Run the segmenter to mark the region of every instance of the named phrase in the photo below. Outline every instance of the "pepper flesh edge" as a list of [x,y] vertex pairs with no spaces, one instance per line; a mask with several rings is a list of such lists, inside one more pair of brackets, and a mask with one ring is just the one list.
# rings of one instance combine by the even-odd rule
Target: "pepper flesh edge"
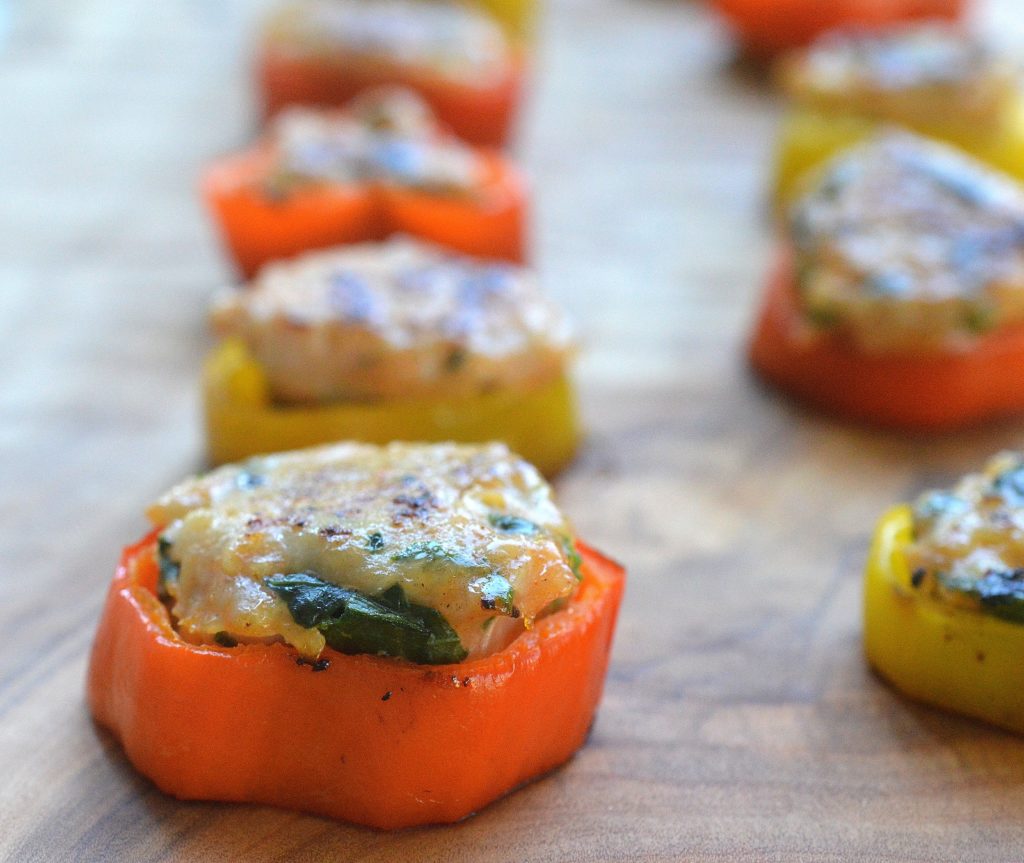
[[827,30],[852,27],[882,28],[903,22],[928,19],[959,20],[969,4],[968,0],[888,0],[884,2],[856,0],[838,0],[825,4],[818,0],[714,0],[713,5],[734,27],[748,54],[757,58],[768,59],[787,50],[805,45]]
[[520,53],[515,52],[508,74],[488,86],[451,81],[425,70],[415,70],[392,65],[358,61],[340,62],[331,58],[294,56],[269,44],[264,46],[257,63],[256,74],[265,120],[291,105],[339,107],[353,99],[362,91],[385,85],[403,86],[415,91],[429,104],[439,120],[464,141],[478,146],[503,147],[508,144],[522,97],[525,63]]
[[479,150],[486,176],[479,191],[481,200],[450,198],[375,182],[312,184],[279,201],[267,197],[259,188],[272,168],[274,152],[263,142],[246,150],[217,160],[205,171],[199,189],[222,242],[242,276],[250,280],[268,262],[295,257],[303,252],[362,242],[381,241],[397,233],[407,233],[467,255],[522,264],[528,256],[526,231],[527,211],[527,184],[518,170],[497,152]]
[[585,740],[601,695],[624,578],[623,568],[581,544],[584,581],[568,608],[544,618],[504,650],[483,659],[447,666],[420,666],[401,660],[324,651],[329,667],[319,672],[296,662],[297,653],[284,645],[199,646],[180,640],[156,594],[155,532],[125,551],[109,591],[90,660],[87,687],[89,706],[97,722],[114,732],[132,763],[166,792],[180,798],[261,803],[310,812],[383,829],[457,821],[570,758]]
[[914,589],[903,551],[912,539],[912,511],[905,505],[891,509],[878,523],[869,555],[864,584],[864,644],[868,662],[884,678],[910,698],[985,721],[1017,733],[1024,733],[1024,628],[978,611],[950,606]]
[[549,477],[556,473],[573,458],[581,436],[573,386],[566,371],[534,386],[504,389],[460,399],[438,398],[379,402],[354,402],[315,406],[282,406],[272,402],[263,370],[240,342],[229,338],[211,353],[205,366],[203,380],[203,399],[209,461],[215,464],[237,461],[258,454],[288,450],[344,439],[383,444],[395,440],[478,443],[499,439]]
[[[807,107],[797,107],[784,119],[775,152],[774,163],[773,200],[780,209],[793,202],[816,169],[842,151],[886,128],[886,123],[851,112],[825,111]],[[997,128],[990,131],[955,123],[955,118],[942,118],[942,123],[937,125],[903,124],[917,133],[955,146],[982,162],[1024,182],[1024,94],[1017,94],[1007,106]]]
[[806,343],[793,337],[794,320],[800,313],[796,305],[791,248],[783,251],[769,281],[748,350],[751,366],[763,378],[806,404],[840,417],[876,426],[914,432],[944,432],[1024,411],[1024,325],[1002,326],[982,338],[967,352],[918,355],[869,355],[826,333],[822,337]]

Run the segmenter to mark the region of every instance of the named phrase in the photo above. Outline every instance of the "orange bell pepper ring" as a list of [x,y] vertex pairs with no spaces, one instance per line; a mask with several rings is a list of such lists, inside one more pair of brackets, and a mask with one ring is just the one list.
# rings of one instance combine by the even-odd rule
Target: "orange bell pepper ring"
[[[221,158],[208,169],[201,182],[202,195],[241,274],[249,279],[268,261],[291,257],[301,252],[343,244],[385,239],[396,232],[410,234],[471,255],[520,263],[525,259],[526,188],[520,172],[496,151],[472,150],[476,170],[471,188],[462,194],[403,184],[381,176],[345,180],[325,179],[300,183],[280,194],[272,184],[281,159],[280,148],[272,132],[248,150]],[[432,132],[444,140],[443,132]]]
[[713,0],[713,4],[732,26],[749,54],[761,58],[769,58],[788,50],[808,44],[825,31],[845,27],[881,28],[903,22],[928,19],[959,20],[969,4],[966,0],[816,0]]
[[450,665],[425,665],[371,655],[345,655],[327,648],[316,663],[300,659],[295,650],[280,643],[225,647],[198,645],[181,640],[157,594],[156,531],[125,551],[108,594],[90,661],[87,690],[93,717],[117,736],[131,762],[164,791],[182,799],[255,802],[310,812],[383,829],[459,821],[523,783],[561,765],[585,742],[600,697],[625,576],[619,566],[581,544],[582,584],[566,608],[544,617],[503,650],[486,658]]
[[[269,22],[259,51],[256,74],[265,117],[270,117],[292,105],[342,107],[363,91],[384,85],[399,85],[414,90],[432,107],[438,118],[463,139],[478,146],[503,147],[509,142],[522,94],[525,64],[520,50],[500,37],[501,29],[485,13],[467,8],[454,9],[446,4],[417,3],[362,4],[359,20],[332,24],[343,32],[347,23],[372,30],[382,43],[364,54],[357,50],[333,49],[326,34],[323,40],[302,38],[325,28],[316,18],[316,4],[290,4]],[[466,54],[489,63],[485,67],[466,69],[463,74],[451,74],[439,64],[423,63],[388,50],[386,32],[396,28],[403,15],[417,19],[409,25],[409,30],[431,31],[429,16],[467,15],[467,29],[490,28],[493,42],[472,46]],[[439,25],[448,32],[440,51],[450,51],[459,40],[457,21]],[[375,18],[374,6],[382,7],[382,14]]]
[[827,335],[811,340],[797,337],[799,311],[792,255],[785,254],[770,279],[748,353],[752,366],[762,377],[808,405],[840,417],[889,428],[926,432],[949,430],[1024,411],[1024,325],[1007,325],[987,333],[969,351],[915,355],[866,355],[840,337]]

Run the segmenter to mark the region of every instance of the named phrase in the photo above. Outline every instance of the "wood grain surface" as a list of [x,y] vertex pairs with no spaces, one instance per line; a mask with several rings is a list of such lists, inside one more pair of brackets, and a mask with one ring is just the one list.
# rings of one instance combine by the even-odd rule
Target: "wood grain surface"
[[[228,276],[194,196],[194,178],[205,159],[248,138],[252,115],[246,54],[259,5],[245,0],[27,0],[0,6],[0,98],[6,114],[0,145],[0,719],[0,859],[27,861],[982,861],[1024,861],[1024,739],[913,705],[888,690],[865,668],[860,649],[859,576],[873,522],[886,505],[973,467],[999,447],[1020,445],[1024,422],[939,440],[911,441],[840,426],[796,410],[748,379],[740,348],[771,247],[760,198],[779,104],[757,83],[731,69],[725,36],[696,4],[655,0],[552,0],[520,150],[536,182],[535,249],[550,289],[574,312],[587,339],[579,377],[591,436],[579,461],[559,482],[560,497],[584,537],[629,564],[630,580],[603,705],[590,742],[569,765],[454,827],[383,834],[265,807],[180,803],[161,794],[131,769],[109,736],[93,727],[83,703],[83,671],[100,604],[120,546],[143,532],[142,507],[168,484],[200,466],[195,377],[207,344],[202,325],[205,299]],[[981,24],[1012,44],[1021,16],[1017,0],[986,5]]]

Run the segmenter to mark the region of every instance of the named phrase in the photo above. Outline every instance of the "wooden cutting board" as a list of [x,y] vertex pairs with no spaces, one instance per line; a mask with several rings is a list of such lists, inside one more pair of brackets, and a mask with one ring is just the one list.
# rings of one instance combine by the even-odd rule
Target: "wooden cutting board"
[[[1024,859],[1024,739],[905,702],[868,673],[860,652],[859,577],[873,521],[886,506],[978,465],[995,449],[1022,444],[1022,421],[947,439],[913,441],[844,427],[796,410],[750,380],[741,349],[771,247],[761,195],[780,106],[764,87],[730,67],[725,36],[697,5],[663,0],[555,0],[549,9],[520,151],[535,181],[535,254],[551,290],[575,313],[586,340],[578,374],[590,436],[580,460],[557,484],[582,536],[627,563],[631,575],[603,705],[589,744],[570,764],[457,826],[387,835],[264,807],[177,803],[134,773],[108,736],[94,728],[83,705],[83,674],[98,610],[120,546],[143,532],[142,507],[168,484],[201,466],[196,404],[205,299],[228,275],[193,193],[204,160],[249,138],[253,114],[246,73],[256,5],[242,0],[28,2],[1,6],[0,89],[5,115],[0,152],[0,640],[0,858],[13,861],[662,861],[1019,861]],[[1017,0],[985,6],[982,24],[1010,42],[1020,29]]]

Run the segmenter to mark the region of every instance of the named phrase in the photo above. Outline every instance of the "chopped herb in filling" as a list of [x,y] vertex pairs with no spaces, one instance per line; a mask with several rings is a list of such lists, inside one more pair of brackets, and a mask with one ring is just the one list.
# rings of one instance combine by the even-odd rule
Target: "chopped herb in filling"
[[952,491],[933,491],[922,495],[913,508],[914,541],[906,553],[913,588],[957,606],[971,608],[1009,621],[1024,623],[1024,454],[1004,453],[991,460],[982,473],[965,476]]
[[157,557],[159,570],[158,583],[158,590],[161,597],[167,599],[170,595],[170,587],[177,584],[181,566],[170,558],[171,544],[164,536],[158,538],[157,549]]

